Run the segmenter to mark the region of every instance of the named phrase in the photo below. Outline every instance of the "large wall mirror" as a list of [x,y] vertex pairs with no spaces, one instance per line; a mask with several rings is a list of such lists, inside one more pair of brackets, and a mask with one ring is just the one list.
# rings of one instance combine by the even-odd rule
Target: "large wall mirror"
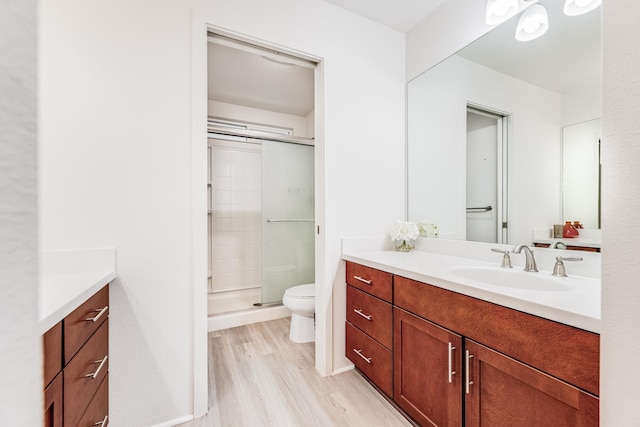
[[[408,219],[416,222],[428,220],[440,226],[440,237],[504,243],[531,243],[533,229],[549,229],[565,220],[579,220],[588,228],[599,228],[599,159],[595,151],[599,140],[599,119],[601,115],[601,24],[600,8],[581,16],[566,16],[563,12],[564,1],[541,0],[549,15],[549,30],[540,38],[524,43],[514,38],[519,15],[504,23],[452,56],[409,82],[408,87],[407,173]],[[573,141],[563,143],[563,135]],[[571,163],[562,161],[570,154]]]

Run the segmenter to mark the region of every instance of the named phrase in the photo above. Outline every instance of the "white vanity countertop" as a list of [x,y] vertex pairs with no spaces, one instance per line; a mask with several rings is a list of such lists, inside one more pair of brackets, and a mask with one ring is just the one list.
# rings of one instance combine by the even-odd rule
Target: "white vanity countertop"
[[554,238],[550,237],[550,230],[542,229],[533,230],[533,243],[547,244],[551,244],[556,241],[562,242],[568,246],[575,246],[595,248],[601,248],[601,229],[580,229],[578,237],[572,238]]
[[520,289],[486,284],[482,282],[464,278],[454,274],[451,270],[460,267],[480,267],[499,270],[500,258],[493,262],[417,250],[407,253],[390,250],[366,250],[361,247],[349,247],[343,244],[343,259],[449,290],[572,326],[596,333],[600,333],[600,279],[571,275],[570,268],[567,262],[568,278],[551,277],[551,271],[540,270],[536,273],[524,272],[521,267],[514,265],[513,274],[549,276],[568,286],[569,290],[545,291]]
[[47,251],[41,253],[41,268],[39,302],[39,332],[43,334],[69,314],[104,286],[116,278],[115,259],[115,249],[95,249],[79,251]]
[[601,238],[589,237],[563,238],[553,238],[545,237],[547,238],[534,237],[533,242],[536,243],[546,244],[550,244],[556,241],[560,241],[568,246],[575,246],[595,248],[601,248]]

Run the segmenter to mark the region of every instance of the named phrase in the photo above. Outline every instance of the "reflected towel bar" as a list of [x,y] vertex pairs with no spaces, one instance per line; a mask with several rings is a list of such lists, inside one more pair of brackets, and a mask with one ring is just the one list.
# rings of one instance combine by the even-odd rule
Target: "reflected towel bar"
[[312,222],[316,220],[314,219],[268,219],[265,221],[269,223],[274,222]]
[[487,212],[492,210],[492,206],[487,206],[485,207],[480,207],[466,208],[466,212],[469,213],[480,213]]

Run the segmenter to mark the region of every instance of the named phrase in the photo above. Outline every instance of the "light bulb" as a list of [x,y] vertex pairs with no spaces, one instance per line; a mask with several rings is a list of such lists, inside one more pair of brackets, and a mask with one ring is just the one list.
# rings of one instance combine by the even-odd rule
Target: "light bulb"
[[519,7],[518,4],[518,0],[487,0],[486,13],[486,24],[493,25],[500,24],[518,12]]
[[536,4],[531,6],[522,13],[518,22],[515,36],[518,41],[529,41],[537,38],[543,35],[548,29],[548,15],[546,9],[541,4]]
[[564,8],[564,13],[569,16],[576,16],[580,15],[585,14],[595,9],[601,5],[601,0],[566,0]]

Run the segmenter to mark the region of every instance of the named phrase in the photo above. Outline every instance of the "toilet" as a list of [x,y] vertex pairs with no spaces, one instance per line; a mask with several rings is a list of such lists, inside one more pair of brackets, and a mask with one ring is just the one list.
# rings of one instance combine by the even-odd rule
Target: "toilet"
[[282,302],[292,313],[291,318],[291,323],[289,335],[290,340],[296,343],[306,343],[315,341],[315,283],[294,286],[287,289],[284,294]]

